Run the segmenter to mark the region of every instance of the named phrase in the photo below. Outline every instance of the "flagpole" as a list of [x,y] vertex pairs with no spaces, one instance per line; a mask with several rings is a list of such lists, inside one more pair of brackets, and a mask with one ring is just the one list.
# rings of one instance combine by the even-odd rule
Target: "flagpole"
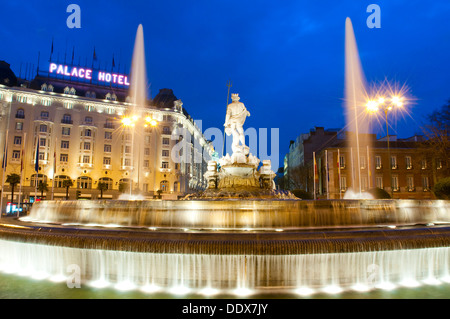
[[57,139],[56,137],[55,142],[54,156],[53,167],[53,174],[52,187],[52,191],[51,200],[54,200],[54,186],[55,182],[56,168],[56,153],[57,143]]
[[24,133],[24,139],[22,144],[21,153],[21,173],[20,188],[19,195],[18,210],[17,217],[20,217],[20,209],[22,197],[22,193],[23,177],[23,171],[24,155],[24,151],[26,140],[26,133]]
[[36,176],[35,181],[35,190],[34,199],[34,203],[36,203],[37,197],[37,186],[39,178],[38,174],[39,170],[39,135],[37,135],[36,140],[36,148],[35,165]]
[[0,219],[2,218],[3,212],[3,201],[5,185],[5,176],[7,164],[7,148],[8,142],[9,130],[7,130],[6,133],[6,137],[4,150],[2,166],[3,171],[2,172],[2,190],[0,202]]
[[328,161],[328,152],[329,151],[325,150],[326,169],[326,175],[327,179],[326,183],[327,187],[327,199],[330,199],[329,192],[329,178]]
[[371,178],[370,165],[369,148],[368,144],[367,146],[367,164],[368,180],[368,190],[370,190],[370,184],[371,184],[370,182]]
[[340,199],[342,199],[342,192],[341,177],[341,173],[340,156],[340,151],[338,148],[338,171],[339,185],[339,189]]
[[316,159],[315,152],[313,152],[313,164],[314,168],[313,166],[314,176],[314,200],[316,200],[316,167],[317,169],[316,164]]

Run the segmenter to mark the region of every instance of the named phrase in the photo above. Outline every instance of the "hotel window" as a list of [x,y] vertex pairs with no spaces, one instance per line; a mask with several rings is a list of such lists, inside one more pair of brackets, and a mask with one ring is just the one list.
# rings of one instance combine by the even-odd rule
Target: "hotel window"
[[65,87],[64,90],[64,94],[69,94],[70,92],[70,88],[69,87]]
[[39,142],[39,146],[41,147],[45,147],[46,145],[46,139],[44,138],[40,138]]
[[169,163],[167,162],[162,162],[162,168],[164,169],[168,169],[169,167]]
[[149,166],[149,160],[144,160],[143,162],[143,166],[144,168],[148,168]]
[[45,153],[44,152],[40,152],[39,154],[39,158],[40,162],[41,160],[45,160]]
[[62,127],[62,135],[65,136],[70,136],[70,130],[72,130],[68,127]]
[[16,131],[22,131],[23,129],[23,122],[16,122],[16,123],[15,127]]
[[111,158],[109,157],[104,157],[103,160],[103,164],[106,165],[111,165]]
[[15,136],[14,139],[14,145],[21,145],[22,143],[22,137],[20,136]]
[[104,127],[108,129],[114,129],[114,125],[112,120],[107,119],[105,124]]
[[39,128],[39,131],[42,133],[47,133],[48,129],[47,125],[43,124],[41,124]]
[[422,183],[423,191],[429,191],[429,181],[428,176],[422,176]]
[[165,145],[170,145],[170,139],[168,138],[163,138],[162,144]]
[[48,119],[49,117],[49,112],[46,111],[42,111],[40,115],[41,118],[44,119]]
[[65,163],[69,162],[68,161],[68,154],[60,154],[60,162]]
[[99,179],[99,183],[107,184],[106,185],[106,190],[111,190],[113,187],[113,180],[110,178],[104,177]]
[[393,191],[399,191],[398,176],[392,176],[391,183],[392,187],[391,185]]
[[343,169],[345,168],[345,157],[344,155],[340,155],[339,162],[340,168]]
[[426,159],[422,159],[421,162],[421,169],[426,169],[427,167],[427,160]]
[[45,106],[51,106],[51,99],[42,99],[41,102],[42,105]]
[[25,119],[25,113],[24,109],[18,109],[16,113],[16,116],[14,116],[18,119]]
[[91,137],[92,135],[92,130],[88,129],[87,128],[84,132],[84,136],[87,137]]
[[131,153],[131,146],[125,146],[124,148],[124,152],[127,154]]
[[89,142],[85,142],[84,145],[84,150],[91,150],[91,143]]
[[73,86],[70,90],[70,92],[69,92],[71,95],[75,95],[76,93],[75,87],[74,89]]
[[72,118],[70,114],[64,114],[62,120],[62,124],[73,124]]
[[124,135],[123,138],[125,141],[131,141],[132,139],[132,134],[127,133],[127,134]]
[[406,156],[405,159],[406,165],[406,169],[412,169],[413,167],[412,163],[412,159],[411,156]]
[[109,153],[111,152],[112,146],[107,144],[105,144],[104,147],[104,152]]
[[91,105],[85,105],[85,110],[89,112],[91,112],[95,111],[95,106]]
[[340,187],[341,191],[346,191],[347,189],[347,185],[346,180],[347,182],[346,176],[341,176],[340,181]]
[[124,166],[131,166],[131,160],[127,158],[125,159],[124,160]]
[[179,182],[174,182],[173,191],[175,192],[179,192]]
[[73,103],[71,102],[66,101],[63,103],[63,107],[67,109],[73,109]]
[[35,186],[39,183],[47,184],[47,177],[46,175],[38,174],[33,174],[31,177],[30,186]]
[[169,157],[169,150],[162,150],[162,156],[165,157]]
[[69,180],[70,180],[70,177],[63,175],[59,175],[61,176],[56,176],[54,180],[54,186],[57,188],[63,188],[64,186],[64,181]]
[[377,156],[379,155],[375,156],[375,169],[381,169],[382,167],[381,156]]
[[47,91],[47,84],[45,83],[41,85],[41,90],[43,91]]
[[48,87],[47,91],[49,92],[53,92],[54,90],[54,89],[53,85],[49,84],[51,85],[48,85]]
[[442,169],[442,160],[438,158],[437,160],[436,158],[436,168],[438,169]]
[[85,117],[85,123],[88,124],[92,124],[93,122],[93,121],[92,117]]
[[414,177],[412,176],[407,176],[407,190],[409,191],[413,191],[414,189]]
[[144,138],[144,140],[146,144],[150,144],[151,142],[151,137],[149,135],[145,135]]
[[364,156],[360,156],[360,163],[361,169],[365,169],[366,167],[366,157]]
[[163,121],[171,121],[171,116],[169,115],[163,115]]
[[69,141],[61,141],[61,149],[69,149]]
[[377,176],[375,181],[376,183],[376,187],[382,189],[383,189],[383,177],[381,176]]
[[105,139],[110,140],[112,140],[112,132],[105,132]]
[[391,156],[391,169],[397,169],[397,157],[395,156]]
[[20,159],[20,151],[14,150],[12,155],[12,159]]
[[163,134],[169,134],[170,136],[171,132],[170,127],[163,127]]
[[87,155],[83,156],[83,163],[86,164],[90,164],[90,156],[85,156]]
[[168,192],[169,190],[169,182],[167,181],[162,181],[160,184],[160,190],[163,192]]
[[144,148],[144,154],[145,156],[149,156],[150,154],[150,148]]
[[77,179],[77,188],[82,189],[91,189],[92,187],[92,179],[90,177],[82,176]]

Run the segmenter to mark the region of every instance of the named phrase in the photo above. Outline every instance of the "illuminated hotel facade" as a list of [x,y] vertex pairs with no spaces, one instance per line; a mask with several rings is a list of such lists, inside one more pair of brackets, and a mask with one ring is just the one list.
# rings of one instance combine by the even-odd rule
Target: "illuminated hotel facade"
[[[140,194],[146,198],[176,199],[193,192],[206,188],[207,182],[204,178],[211,152],[211,144],[204,137],[200,129],[183,107],[183,103],[174,96],[172,90],[164,89],[143,108],[143,114],[137,119],[130,112],[134,105],[130,102],[127,77],[120,75],[114,76],[118,81],[120,76],[122,83],[112,83],[113,75],[109,77],[111,83],[100,83],[88,78],[81,80],[70,73],[60,75],[50,73],[57,70],[51,63],[48,73],[40,73],[30,81],[8,79],[0,81],[0,107],[1,113],[0,130],[1,138],[0,145],[5,162],[2,172],[3,206],[11,199],[11,188],[5,181],[9,174],[21,175],[21,183],[15,186],[14,202],[33,200],[35,195],[57,200],[66,198],[65,180],[71,180],[73,185],[69,189],[69,199],[105,199],[118,198],[123,194]],[[43,191],[36,188],[41,182],[48,187]],[[175,148],[178,153],[185,152],[181,157],[172,155]],[[188,132],[187,136],[180,137],[180,132]],[[100,182],[105,189],[101,192],[98,186]],[[179,142],[183,140],[183,147],[180,151]],[[3,61],[2,68],[10,67]]]

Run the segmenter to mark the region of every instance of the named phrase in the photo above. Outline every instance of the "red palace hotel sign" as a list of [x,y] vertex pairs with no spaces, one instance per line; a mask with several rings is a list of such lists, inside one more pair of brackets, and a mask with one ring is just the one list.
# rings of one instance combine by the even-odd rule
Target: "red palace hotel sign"
[[[49,73],[52,74],[67,76],[73,77],[81,79],[92,80],[93,76],[93,72],[91,69],[79,67],[72,67],[67,65],[52,63],[50,62]],[[128,80],[128,76],[120,74],[115,73],[111,73],[100,71],[96,72],[96,80],[99,82],[103,82],[106,84],[115,84],[127,86],[131,86]]]

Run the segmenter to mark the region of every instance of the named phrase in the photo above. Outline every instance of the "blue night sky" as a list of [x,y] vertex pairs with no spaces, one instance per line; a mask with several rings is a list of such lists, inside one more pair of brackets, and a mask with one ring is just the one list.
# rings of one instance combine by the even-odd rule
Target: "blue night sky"
[[[232,93],[238,93],[252,115],[246,122],[246,127],[280,129],[280,167],[291,140],[314,127],[341,128],[345,126],[345,117],[343,113],[345,18],[351,17],[366,78],[369,82],[387,79],[407,85],[416,100],[410,107],[410,116],[400,117],[392,127],[399,137],[407,137],[419,132],[426,114],[441,107],[450,97],[450,23],[450,2],[446,0],[424,1],[406,0],[290,1],[197,0],[135,1],[87,1],[81,0],[61,1],[35,1],[3,1],[0,5],[0,60],[7,61],[18,76],[21,64],[23,74],[27,63],[37,65],[39,51],[41,55],[40,68],[47,69],[52,40],[54,38],[54,58],[71,60],[72,50],[75,46],[75,61],[91,64],[94,46],[102,68],[110,69],[114,53],[116,65],[129,69],[137,27],[141,23],[144,28],[148,77],[154,97],[163,88],[172,88],[194,119],[203,121],[203,128],[214,127],[222,128],[225,119],[228,79],[233,82]],[[81,7],[81,29],[70,29],[66,26],[67,6],[73,2]],[[381,7],[381,29],[371,29],[366,26],[367,6],[373,2]],[[383,135],[383,127],[376,127],[378,135]]]

